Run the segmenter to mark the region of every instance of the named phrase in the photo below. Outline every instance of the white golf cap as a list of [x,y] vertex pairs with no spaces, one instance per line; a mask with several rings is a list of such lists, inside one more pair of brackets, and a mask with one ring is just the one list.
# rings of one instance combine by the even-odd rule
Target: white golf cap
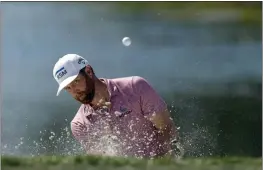
[[60,91],[74,80],[78,75],[80,70],[86,66],[88,65],[88,64],[87,60],[80,56],[76,54],[67,54],[65,55],[57,61],[53,69],[53,76],[57,82],[58,82],[59,86],[57,93],[57,97],[59,95]]

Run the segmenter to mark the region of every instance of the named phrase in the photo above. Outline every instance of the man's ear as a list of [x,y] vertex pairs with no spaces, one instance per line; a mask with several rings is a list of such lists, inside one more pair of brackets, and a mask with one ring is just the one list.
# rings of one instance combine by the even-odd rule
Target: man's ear
[[90,75],[88,76],[92,78],[94,76],[94,72],[91,66],[89,65],[87,65],[85,69],[85,72],[88,74],[86,75]]

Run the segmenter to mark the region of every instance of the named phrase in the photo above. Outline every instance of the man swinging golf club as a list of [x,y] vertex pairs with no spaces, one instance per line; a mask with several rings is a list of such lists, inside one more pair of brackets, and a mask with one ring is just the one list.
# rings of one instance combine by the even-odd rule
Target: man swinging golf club
[[[87,154],[104,155],[103,147],[114,144],[115,148],[115,156],[120,156],[144,158],[149,158],[162,157],[167,155],[171,155],[172,143],[177,141],[177,134],[175,126],[171,118],[165,102],[157,93],[153,88],[144,78],[137,76],[111,79],[101,78],[97,78],[93,69],[89,64],[86,59],[76,54],[67,54],[58,60],[55,65],[53,71],[53,75],[59,86],[57,93],[58,96],[62,89],[66,90],[75,99],[82,104],[71,122],[71,130],[74,137],[81,143]],[[111,138],[112,143],[103,143],[103,146],[98,147],[103,138]]]

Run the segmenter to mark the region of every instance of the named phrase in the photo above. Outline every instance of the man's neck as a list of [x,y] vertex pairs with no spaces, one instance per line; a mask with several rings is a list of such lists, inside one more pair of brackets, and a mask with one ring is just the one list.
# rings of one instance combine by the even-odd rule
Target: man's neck
[[109,94],[106,83],[102,80],[98,79],[95,83],[95,95],[92,103],[91,106],[99,106],[104,104],[104,103],[109,101]]

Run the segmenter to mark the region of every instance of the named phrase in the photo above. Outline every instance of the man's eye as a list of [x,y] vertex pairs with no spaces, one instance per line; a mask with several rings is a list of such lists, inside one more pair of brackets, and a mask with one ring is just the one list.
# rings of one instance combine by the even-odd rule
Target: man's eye
[[79,83],[79,80],[75,80],[74,83],[77,84]]
[[63,89],[67,90],[70,90],[70,87],[66,87]]

